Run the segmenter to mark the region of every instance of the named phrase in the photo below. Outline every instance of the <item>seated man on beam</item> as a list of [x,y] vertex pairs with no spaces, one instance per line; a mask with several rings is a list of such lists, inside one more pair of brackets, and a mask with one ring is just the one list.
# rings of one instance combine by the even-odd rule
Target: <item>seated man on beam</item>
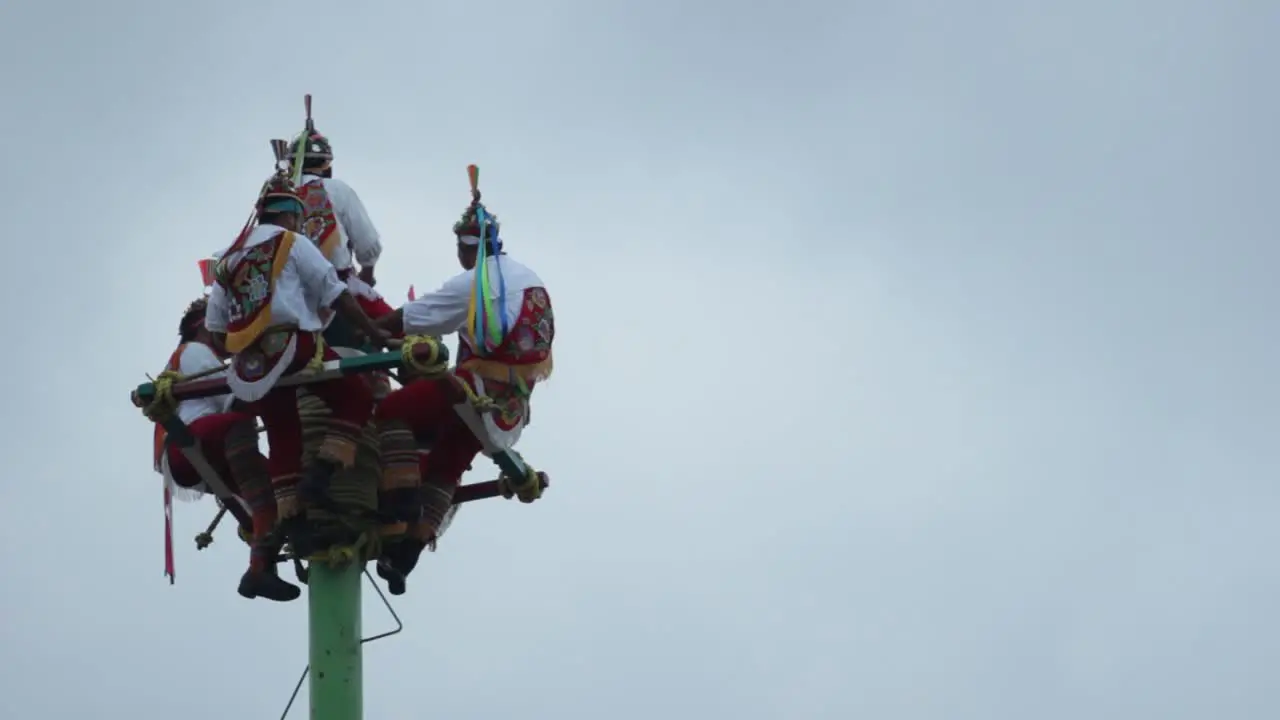
[[[461,381],[493,405],[483,416],[483,424],[497,447],[513,448],[528,418],[530,397],[535,385],[549,377],[553,369],[552,345],[556,327],[550,297],[540,276],[505,253],[498,220],[480,204],[473,165],[473,202],[453,228],[462,272],[447,281],[436,291],[419,297],[377,322],[393,331],[403,330],[406,336],[441,336],[458,331],[460,336],[455,378],[417,380],[383,398],[375,413],[383,462],[381,512],[402,524],[407,536],[397,538],[397,528],[392,525],[378,569],[396,594],[403,591],[403,579],[413,569],[423,549],[434,541],[449,510],[462,475],[483,445],[458,415],[454,404],[468,402],[453,383]],[[432,437],[432,449],[419,460],[414,437]],[[538,487],[517,487],[521,499],[537,497]]]
[[[179,446],[168,441],[167,433],[162,425],[156,423],[154,456],[155,468],[165,479],[175,497],[196,499],[209,490],[216,492],[228,509],[247,528],[251,546],[249,567],[240,580],[238,593],[247,598],[262,597],[277,601],[290,601],[300,596],[300,588],[278,577],[275,560],[280,548],[269,540],[276,521],[276,505],[265,459],[259,450],[255,419],[252,415],[234,410],[231,395],[181,401],[175,412],[198,442],[195,450],[204,457],[207,466],[217,477],[209,479],[222,484],[211,488]],[[205,326],[206,299],[201,296],[188,307],[180,322],[180,344],[169,359],[165,370],[187,376],[224,373],[223,366],[213,347],[213,340]],[[242,499],[250,511],[247,524],[240,503]]]
[[353,465],[358,439],[373,410],[373,399],[363,378],[346,376],[308,385],[309,391],[321,399],[332,413],[316,460],[302,477],[303,430],[299,416],[295,386],[276,386],[281,378],[340,357],[320,338],[326,316],[336,310],[362,330],[375,347],[384,348],[386,334],[372,323],[311,239],[297,232],[304,208],[288,176],[280,171],[264,184],[256,206],[257,224],[251,222],[218,261],[205,322],[215,339],[232,357],[227,383],[231,393],[264,422],[269,446],[269,470],[282,524],[296,542],[301,505],[325,504],[329,482],[339,468]]
[[[334,155],[330,140],[316,129],[311,112],[311,96],[306,95],[306,123],[304,132],[283,148],[283,160],[291,167],[300,168],[301,174],[296,190],[305,207],[300,230],[317,244],[321,252],[337,269],[338,276],[370,318],[379,318],[393,310],[375,289],[375,265],[383,252],[380,237],[359,195],[350,185],[333,174]],[[357,327],[338,316],[324,331],[325,340],[335,346],[359,348],[361,344]],[[273,146],[284,141],[273,141]]]

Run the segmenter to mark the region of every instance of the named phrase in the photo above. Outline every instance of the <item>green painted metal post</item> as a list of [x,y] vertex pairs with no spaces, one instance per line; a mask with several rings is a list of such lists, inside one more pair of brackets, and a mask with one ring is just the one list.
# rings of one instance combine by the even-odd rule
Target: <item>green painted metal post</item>
[[363,670],[361,637],[362,589],[362,565],[358,561],[336,566],[323,562],[311,563],[308,573],[310,671],[310,720],[363,720]]

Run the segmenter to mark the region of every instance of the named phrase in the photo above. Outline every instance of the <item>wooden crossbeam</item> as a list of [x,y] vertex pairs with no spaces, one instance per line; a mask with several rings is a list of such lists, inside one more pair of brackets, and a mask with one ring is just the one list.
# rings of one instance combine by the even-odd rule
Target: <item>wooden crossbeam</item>
[[[490,480],[459,486],[455,492],[453,500],[454,505],[501,496],[499,480]],[[542,481],[544,488],[550,486],[550,480],[544,474]]]
[[[402,365],[401,351],[394,350],[335,360],[324,361],[321,371],[313,373],[300,372],[283,377],[276,384],[281,387],[306,385],[348,375],[399,369]],[[489,435],[479,414],[470,404],[464,401],[454,406],[456,412],[481,443],[483,452],[496,464],[504,475],[513,478],[523,478],[527,472],[527,465],[520,454],[514,450],[497,446]],[[175,400],[180,401],[225,395],[230,392],[224,375],[176,383],[172,391]],[[447,361],[449,356],[447,347],[440,345],[434,359],[430,347],[423,345],[411,349],[418,362]],[[156,397],[154,383],[143,383],[131,393],[131,401],[137,407],[142,408]],[[174,417],[164,425],[175,438],[189,437],[189,432],[181,421]],[[492,495],[483,495],[489,497],[498,495],[495,484]],[[465,399],[464,394],[459,390],[460,399]]]
[[[321,371],[314,373],[301,372],[282,377],[276,384],[281,387],[305,385],[333,379],[341,376],[396,369],[402,367],[401,351],[395,350],[324,362]],[[176,383],[173,387],[173,397],[178,401],[220,396],[230,392],[224,375]],[[142,408],[156,397],[154,383],[145,383],[138,386],[131,394],[131,402],[137,407]],[[412,348],[416,360],[424,363],[432,361],[431,348],[423,345]],[[449,355],[447,347],[440,345],[436,361],[448,361]]]

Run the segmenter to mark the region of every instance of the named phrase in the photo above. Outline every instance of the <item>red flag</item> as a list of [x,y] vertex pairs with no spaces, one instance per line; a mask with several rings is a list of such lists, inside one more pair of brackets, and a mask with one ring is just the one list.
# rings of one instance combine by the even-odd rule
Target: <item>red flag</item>
[[408,300],[411,301],[415,300],[415,292],[414,287],[415,286],[411,285],[408,292]]
[[172,524],[172,495],[166,480],[164,489],[165,533],[165,575],[169,577],[171,586],[175,581],[175,567],[173,547]]
[[216,263],[215,259],[210,258],[198,261],[198,263],[202,276],[203,283],[206,288],[212,286],[215,280],[214,270]]

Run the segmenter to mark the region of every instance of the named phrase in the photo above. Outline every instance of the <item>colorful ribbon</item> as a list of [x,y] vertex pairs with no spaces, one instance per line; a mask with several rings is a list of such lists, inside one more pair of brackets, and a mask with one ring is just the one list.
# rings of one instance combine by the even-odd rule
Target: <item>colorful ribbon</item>
[[505,305],[506,285],[500,262],[496,262],[498,287],[497,299],[493,297],[487,260],[490,258],[486,233],[486,209],[479,203],[478,180],[478,167],[470,164],[468,172],[473,198],[473,207],[476,221],[479,227],[479,244],[467,319],[467,331],[471,345],[480,356],[496,351],[509,331],[509,320]]

